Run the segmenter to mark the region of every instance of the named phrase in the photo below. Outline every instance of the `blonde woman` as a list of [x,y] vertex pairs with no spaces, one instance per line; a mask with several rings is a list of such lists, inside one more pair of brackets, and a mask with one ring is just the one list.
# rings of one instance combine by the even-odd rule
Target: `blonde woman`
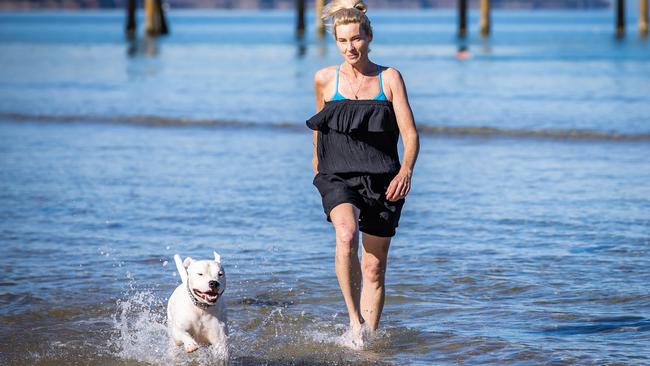
[[[355,344],[362,347],[367,335],[372,335],[378,327],[384,303],[384,282],[389,245],[397,227],[404,200],[411,188],[411,179],[419,148],[419,139],[402,77],[396,69],[372,63],[368,56],[373,34],[364,3],[357,0],[334,0],[325,7],[323,17],[328,21],[344,63],[317,70],[314,79],[317,113],[306,122],[313,131],[314,156],[313,160],[314,184],[320,192],[327,219],[332,222],[336,235],[335,270],[350,318],[350,333]],[[404,144],[403,161],[399,161],[397,145],[400,135]],[[361,262],[358,256],[359,231],[363,232]]]

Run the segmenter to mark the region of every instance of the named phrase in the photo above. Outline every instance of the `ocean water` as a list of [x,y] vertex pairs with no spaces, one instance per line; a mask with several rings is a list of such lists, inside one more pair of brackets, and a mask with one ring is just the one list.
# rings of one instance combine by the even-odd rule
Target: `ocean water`
[[[312,78],[316,69],[342,61],[331,38],[320,41],[310,32],[304,41],[296,42],[293,29],[293,13],[289,11],[248,12],[208,11],[173,11],[169,14],[172,36],[156,41],[142,39],[129,43],[124,40],[123,11],[71,13],[0,13],[0,113],[32,116],[121,117],[142,116],[190,120],[210,120],[301,125],[314,109]],[[650,44],[636,35],[636,20],[630,19],[628,37],[618,41],[613,35],[612,11],[584,12],[528,12],[494,11],[493,37],[487,42],[478,37],[476,13],[470,20],[470,37],[461,43],[455,37],[455,11],[406,11],[384,10],[371,15],[376,34],[371,47],[371,58],[380,64],[397,67],[403,74],[418,123],[422,126],[449,127],[488,127],[511,130],[582,130],[624,134],[649,134]],[[467,45],[472,56],[470,62],[458,62],[454,56],[460,43]]]
[[232,365],[372,365],[641,365],[650,363],[650,137],[650,56],[648,40],[637,37],[632,28],[625,40],[614,39],[612,12],[494,12],[494,36],[488,42],[472,35],[465,42],[473,56],[466,62],[456,61],[453,11],[378,11],[371,14],[376,34],[370,55],[379,63],[396,66],[404,74],[423,145],[410,193],[389,257],[386,304],[379,336],[363,351],[345,347],[347,317],[334,272],[333,230],[324,219],[318,194],[311,184],[311,134],[303,123],[314,111],[310,80],[316,68],[339,62],[333,43],[313,38],[294,40],[291,12],[171,11],[171,36],[158,40],[124,41],[122,12],[44,13],[0,13],[0,269],[0,365],[78,365],[212,364],[219,360],[208,348],[188,356],[169,346],[165,328],[165,301],[179,282],[172,255],[209,258],[214,249],[221,253],[228,275],[228,303]]

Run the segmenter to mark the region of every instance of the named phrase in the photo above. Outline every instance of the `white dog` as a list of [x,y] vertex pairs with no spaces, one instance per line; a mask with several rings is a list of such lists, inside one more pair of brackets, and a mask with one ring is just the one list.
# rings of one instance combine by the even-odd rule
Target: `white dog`
[[226,285],[226,276],[221,264],[220,256],[215,251],[213,260],[194,260],[188,256],[182,263],[179,254],[174,255],[176,266],[183,283],[177,287],[169,299],[167,308],[168,328],[171,337],[177,346],[183,345],[186,352],[192,352],[198,349],[199,344],[208,344],[222,348],[227,356],[227,338],[228,334],[225,303],[222,298]]

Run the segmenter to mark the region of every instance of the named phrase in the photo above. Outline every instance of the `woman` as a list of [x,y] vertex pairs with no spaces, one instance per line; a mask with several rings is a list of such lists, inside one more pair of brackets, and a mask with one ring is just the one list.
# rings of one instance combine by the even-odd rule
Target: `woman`
[[[317,113],[306,122],[313,131],[314,150],[313,167],[315,175],[314,184],[320,192],[327,219],[332,222],[336,235],[336,273],[350,318],[350,329],[354,342],[362,347],[364,337],[377,330],[384,302],[384,279],[390,242],[395,233],[404,200],[411,188],[411,178],[419,147],[419,139],[402,77],[396,69],[377,65],[368,59],[369,46],[373,35],[369,20],[365,14],[367,6],[359,0],[333,0],[324,10],[323,18],[331,20],[332,31],[343,60],[342,64],[324,68],[316,72],[314,79]],[[404,145],[403,162],[399,162],[397,145],[400,135]],[[359,230],[363,233],[361,263],[358,257]]]

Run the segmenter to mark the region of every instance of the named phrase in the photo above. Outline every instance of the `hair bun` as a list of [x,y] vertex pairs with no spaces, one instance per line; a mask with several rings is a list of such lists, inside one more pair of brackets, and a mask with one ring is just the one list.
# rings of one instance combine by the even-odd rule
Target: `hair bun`
[[333,0],[324,6],[323,13],[323,18],[331,17],[337,12],[341,10],[348,9],[354,9],[364,14],[367,12],[367,5],[361,0]]
[[365,14],[367,11],[367,7],[365,3],[362,2],[364,1],[357,1],[355,5],[353,7],[358,10]]
[[335,27],[340,24],[359,23],[368,36],[372,37],[372,28],[370,25],[370,21],[366,15],[367,9],[367,5],[361,0],[332,0],[324,6],[321,17],[326,23],[329,28],[333,30],[334,37],[336,36]]

